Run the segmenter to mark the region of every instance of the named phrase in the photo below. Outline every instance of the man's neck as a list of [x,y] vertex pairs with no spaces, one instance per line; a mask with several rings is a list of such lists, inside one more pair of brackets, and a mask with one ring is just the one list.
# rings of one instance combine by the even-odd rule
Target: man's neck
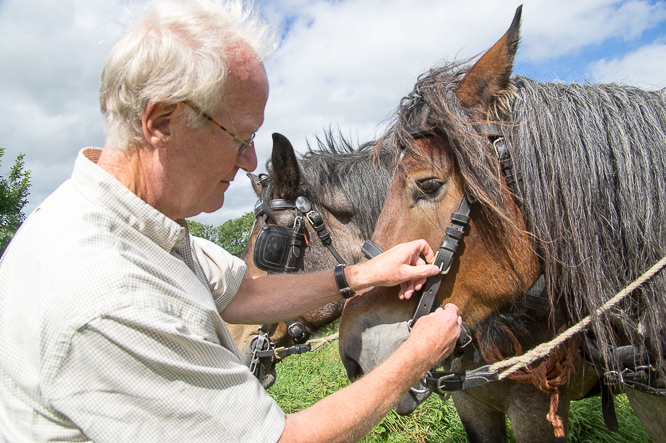
[[106,145],[103,150],[97,163],[98,166],[113,176],[133,193],[152,206],[156,207],[156,197],[149,186],[151,182],[150,177],[153,176],[153,165],[154,161],[152,153],[152,149],[136,148],[130,148],[127,150],[120,149]]

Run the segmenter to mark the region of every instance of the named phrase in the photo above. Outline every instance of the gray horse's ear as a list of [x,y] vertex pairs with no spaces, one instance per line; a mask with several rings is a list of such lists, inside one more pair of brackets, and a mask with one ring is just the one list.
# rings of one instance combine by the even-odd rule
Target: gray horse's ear
[[252,187],[257,196],[260,197],[262,188],[260,177],[256,175],[249,172],[245,175],[250,179]]
[[514,60],[518,45],[522,5],[517,8],[512,24],[509,29],[499,41],[479,59],[467,73],[456,90],[456,96],[463,106],[470,109],[476,108],[485,111],[489,110],[493,99],[506,93],[510,90],[510,77],[512,72]]
[[295,198],[300,181],[300,171],[297,159],[292,145],[286,137],[278,133],[272,133],[273,143],[273,148],[271,160],[272,166],[269,173],[272,179],[274,186],[276,198],[291,200]]

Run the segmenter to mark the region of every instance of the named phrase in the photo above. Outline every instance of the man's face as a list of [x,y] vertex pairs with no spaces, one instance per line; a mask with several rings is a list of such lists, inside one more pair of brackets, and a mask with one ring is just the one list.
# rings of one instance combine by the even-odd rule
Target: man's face
[[[186,128],[184,114],[180,120],[181,136],[177,141],[176,156],[169,156],[169,172],[165,178],[168,184],[170,201],[173,208],[168,215],[172,218],[182,218],[194,216],[202,212],[213,212],[219,209],[224,201],[224,194],[240,168],[252,172],[258,164],[254,146],[246,149],[242,155],[237,156],[241,144],[227,133],[211,122],[197,129]],[[241,47],[231,58],[229,65],[230,69],[225,86],[223,111],[211,116],[228,130],[243,140],[249,139],[262,125],[264,117],[264,110],[268,96],[268,82],[263,66],[252,52]],[[184,112],[186,107],[184,103],[179,112]]]

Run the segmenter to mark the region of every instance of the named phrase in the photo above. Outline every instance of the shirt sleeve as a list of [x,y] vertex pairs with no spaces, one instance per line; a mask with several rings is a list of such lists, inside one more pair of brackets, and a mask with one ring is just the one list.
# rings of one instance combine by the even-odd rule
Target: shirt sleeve
[[237,362],[229,350],[194,333],[177,316],[159,309],[131,307],[119,310],[89,323],[74,335],[61,367],[48,392],[52,407],[84,432],[87,437],[96,442],[142,441],[177,442],[273,442],[279,439],[285,424],[285,415],[245,366]]
[[193,236],[191,236],[191,246],[193,253],[197,259],[205,275],[211,292],[214,298],[218,312],[222,312],[231,301],[237,292],[243,280],[247,266],[243,260],[234,256],[224,249],[217,245],[205,239]]

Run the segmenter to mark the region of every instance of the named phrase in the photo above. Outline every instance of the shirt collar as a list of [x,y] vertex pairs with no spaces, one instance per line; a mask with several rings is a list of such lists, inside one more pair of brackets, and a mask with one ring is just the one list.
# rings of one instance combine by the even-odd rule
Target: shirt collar
[[106,171],[96,165],[102,152],[100,148],[84,148],[78,154],[72,175],[72,181],[79,191],[87,198],[105,207],[135,229],[148,237],[167,251],[171,251],[174,247],[188,237],[188,231],[184,221],[176,222],[142,200]]

